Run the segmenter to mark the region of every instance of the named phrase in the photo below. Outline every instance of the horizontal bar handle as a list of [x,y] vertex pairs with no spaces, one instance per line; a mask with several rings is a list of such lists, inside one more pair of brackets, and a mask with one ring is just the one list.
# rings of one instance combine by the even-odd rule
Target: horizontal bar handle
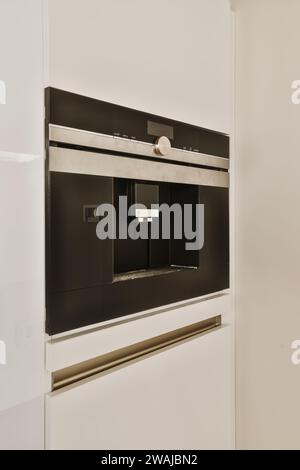
[[222,319],[221,314],[208,319],[180,328],[146,340],[114,351],[86,361],[52,372],[52,390],[54,391],[62,388],[116,367],[155,352],[193,337],[218,328],[222,325]]
[[127,157],[85,151],[52,146],[49,150],[49,170],[53,172],[58,172],[102,176],[153,181],[176,183],[221,187],[229,187],[229,176],[228,172],[217,170],[211,170],[180,165],[172,164],[168,164]]
[[105,150],[109,150],[122,153],[126,153],[148,157],[155,157],[156,159],[169,160],[205,166],[225,169],[229,169],[229,159],[221,157],[190,151],[172,148],[167,156],[159,155],[155,152],[154,145],[150,143],[137,141],[129,139],[102,134],[60,126],[49,124],[49,140],[59,143],[71,144],[86,147]]

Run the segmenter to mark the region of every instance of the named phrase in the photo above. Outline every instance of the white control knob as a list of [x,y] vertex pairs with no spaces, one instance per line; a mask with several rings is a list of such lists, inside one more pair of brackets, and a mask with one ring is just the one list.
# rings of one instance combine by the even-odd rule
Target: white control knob
[[168,155],[169,152],[170,154],[171,147],[171,143],[169,139],[165,136],[162,136],[157,139],[157,140],[154,148],[156,153],[163,156]]

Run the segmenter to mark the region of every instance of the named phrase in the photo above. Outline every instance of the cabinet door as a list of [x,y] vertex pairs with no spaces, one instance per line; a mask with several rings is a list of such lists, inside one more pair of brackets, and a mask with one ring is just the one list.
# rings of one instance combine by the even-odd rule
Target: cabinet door
[[55,449],[228,449],[233,447],[233,384],[229,326],[214,331],[183,342],[106,373],[101,374],[76,385],[50,393],[47,397],[47,448]]

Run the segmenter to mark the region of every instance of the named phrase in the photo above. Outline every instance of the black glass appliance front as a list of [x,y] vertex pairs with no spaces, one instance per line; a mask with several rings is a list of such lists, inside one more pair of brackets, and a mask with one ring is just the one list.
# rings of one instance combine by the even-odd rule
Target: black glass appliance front
[[[165,305],[221,291],[229,287],[229,190],[227,185],[182,183],[157,179],[105,176],[98,174],[85,174],[60,168],[59,157],[56,161],[57,167],[51,165],[51,152],[48,152],[47,164],[46,197],[47,226],[46,231],[46,293],[47,300],[46,329],[48,334],[52,335]],[[204,207],[203,244],[200,249],[187,250],[185,235],[178,239],[173,234],[171,221],[170,237],[165,238],[160,230],[158,237],[152,237],[149,229],[147,239],[135,239],[118,237],[101,239],[97,236],[97,225],[101,219],[96,210],[101,204],[112,204],[116,210],[116,234],[119,234],[120,223],[125,224],[125,230],[138,215],[129,215],[120,222],[120,197],[126,196],[129,206],[133,203],[142,204],[149,209],[164,204],[171,206],[176,204],[182,207],[187,204],[195,208],[198,203]],[[47,125],[65,126],[69,129],[80,125],[91,131],[109,130],[99,125],[98,115],[103,117],[103,108],[107,109],[118,117],[118,107],[69,93],[49,89],[46,95]],[[174,130],[168,134],[179,142],[187,143],[189,135],[197,141],[201,152],[206,149],[223,158],[228,157],[228,139],[221,135],[190,126],[134,111],[128,109],[128,117],[138,121],[141,129],[149,129],[149,122],[158,122]],[[67,152],[73,147],[75,156],[82,155],[88,160],[93,155],[109,156],[100,149],[98,154],[85,153],[88,149],[68,143],[64,145]],[[151,211],[141,223],[150,226],[154,223]],[[53,142],[49,139],[49,148],[60,150],[61,143]],[[216,170],[215,174],[224,175],[224,170]],[[158,130],[157,126],[151,125],[151,132]],[[117,157],[117,152],[111,152],[110,157]],[[201,135],[205,138],[201,149]],[[151,161],[153,166],[162,164]],[[193,176],[193,165],[189,167]],[[125,109],[119,115],[124,117]],[[110,121],[106,115],[105,123]]]

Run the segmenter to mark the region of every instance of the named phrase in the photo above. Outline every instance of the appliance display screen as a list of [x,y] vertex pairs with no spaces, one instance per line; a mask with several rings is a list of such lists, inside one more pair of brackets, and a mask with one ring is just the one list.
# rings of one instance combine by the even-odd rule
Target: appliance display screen
[[165,136],[169,138],[169,139],[173,139],[174,137],[174,128],[170,126],[163,124],[158,123],[151,121],[147,121],[147,132],[149,135],[158,136],[156,137]]

